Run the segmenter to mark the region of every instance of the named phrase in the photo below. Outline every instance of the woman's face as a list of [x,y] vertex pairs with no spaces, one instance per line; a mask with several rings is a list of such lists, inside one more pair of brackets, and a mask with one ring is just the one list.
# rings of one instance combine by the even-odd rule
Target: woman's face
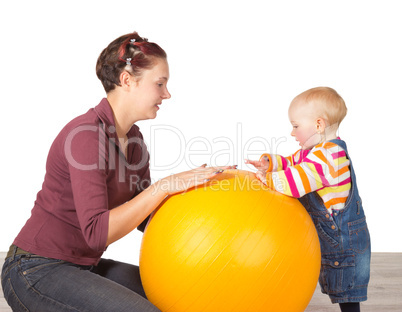
[[136,120],[154,119],[156,116],[163,99],[169,99],[171,96],[167,88],[167,84],[169,77],[169,68],[166,59],[156,58],[154,62],[154,66],[150,69],[143,71],[141,77],[137,78],[132,77],[135,81],[131,90],[131,103],[133,103],[132,112],[135,116]]

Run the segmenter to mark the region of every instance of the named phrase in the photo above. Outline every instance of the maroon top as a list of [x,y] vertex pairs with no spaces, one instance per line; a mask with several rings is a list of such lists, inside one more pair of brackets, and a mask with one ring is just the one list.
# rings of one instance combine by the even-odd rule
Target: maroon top
[[97,107],[91,109],[85,114],[74,119],[63,128],[51,146],[46,165],[46,173],[42,189],[38,194],[30,217],[13,243],[22,249],[41,256],[64,260],[82,265],[96,265],[106,248],[108,231],[109,211],[131,199],[144,189],[150,185],[149,160],[149,155],[141,134],[138,127],[134,124],[127,134],[128,139],[127,160],[121,150],[115,128],[115,124],[112,110],[107,99],[103,99]]

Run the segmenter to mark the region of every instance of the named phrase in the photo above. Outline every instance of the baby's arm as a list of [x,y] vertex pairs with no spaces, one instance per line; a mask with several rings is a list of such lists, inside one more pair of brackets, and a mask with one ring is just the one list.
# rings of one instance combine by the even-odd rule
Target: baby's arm
[[260,162],[262,158],[263,159],[267,160],[269,165],[266,171],[267,172],[274,172],[284,170],[289,167],[293,165],[294,155],[293,155],[286,157],[276,154],[263,154],[260,158]]
[[268,159],[268,157],[263,155],[264,156],[261,156],[260,160],[256,161],[247,159],[245,159],[245,163],[253,165],[258,171],[256,173],[257,178],[263,182],[265,185],[266,183],[265,177],[268,169],[269,169],[270,163]]
[[272,154],[263,154],[258,161],[251,160],[247,159],[245,161],[246,164],[250,164],[254,166],[258,170],[256,173],[257,178],[263,183],[266,184],[266,178],[267,172],[276,171],[285,169],[292,164],[292,160],[294,159],[293,155],[286,158],[280,155]]
[[350,178],[350,174],[348,166],[349,162],[344,154],[340,153],[337,145],[334,150],[330,149],[335,146],[327,144],[329,146],[315,148],[305,157],[301,163],[293,166],[289,166],[284,170],[273,172],[267,172],[265,177],[267,186],[286,195],[299,198],[308,193],[330,186],[337,186],[341,183],[347,182]]
[[254,160],[245,159],[245,163],[247,164],[251,164],[252,165],[259,171],[267,172],[269,168],[270,163],[267,156],[263,156],[265,155],[261,156],[260,160],[256,161]]

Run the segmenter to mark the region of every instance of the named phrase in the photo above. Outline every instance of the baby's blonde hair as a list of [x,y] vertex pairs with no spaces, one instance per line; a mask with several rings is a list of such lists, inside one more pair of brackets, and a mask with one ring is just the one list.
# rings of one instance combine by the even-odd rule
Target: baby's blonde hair
[[328,121],[329,125],[330,126],[335,124],[339,125],[346,115],[347,113],[347,108],[343,99],[335,90],[329,87],[316,87],[303,92],[294,98],[292,102],[296,102],[302,101],[310,105],[314,105],[314,109],[316,110],[318,115]]

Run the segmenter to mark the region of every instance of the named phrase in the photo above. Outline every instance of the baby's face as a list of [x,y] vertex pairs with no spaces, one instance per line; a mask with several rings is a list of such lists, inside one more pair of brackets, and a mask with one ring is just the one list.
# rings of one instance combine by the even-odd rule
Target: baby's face
[[291,135],[295,137],[296,140],[299,144],[302,149],[310,149],[321,142],[321,135],[318,133],[317,118],[316,114],[312,106],[300,101],[291,103],[288,113],[290,122],[292,125],[292,130]]

